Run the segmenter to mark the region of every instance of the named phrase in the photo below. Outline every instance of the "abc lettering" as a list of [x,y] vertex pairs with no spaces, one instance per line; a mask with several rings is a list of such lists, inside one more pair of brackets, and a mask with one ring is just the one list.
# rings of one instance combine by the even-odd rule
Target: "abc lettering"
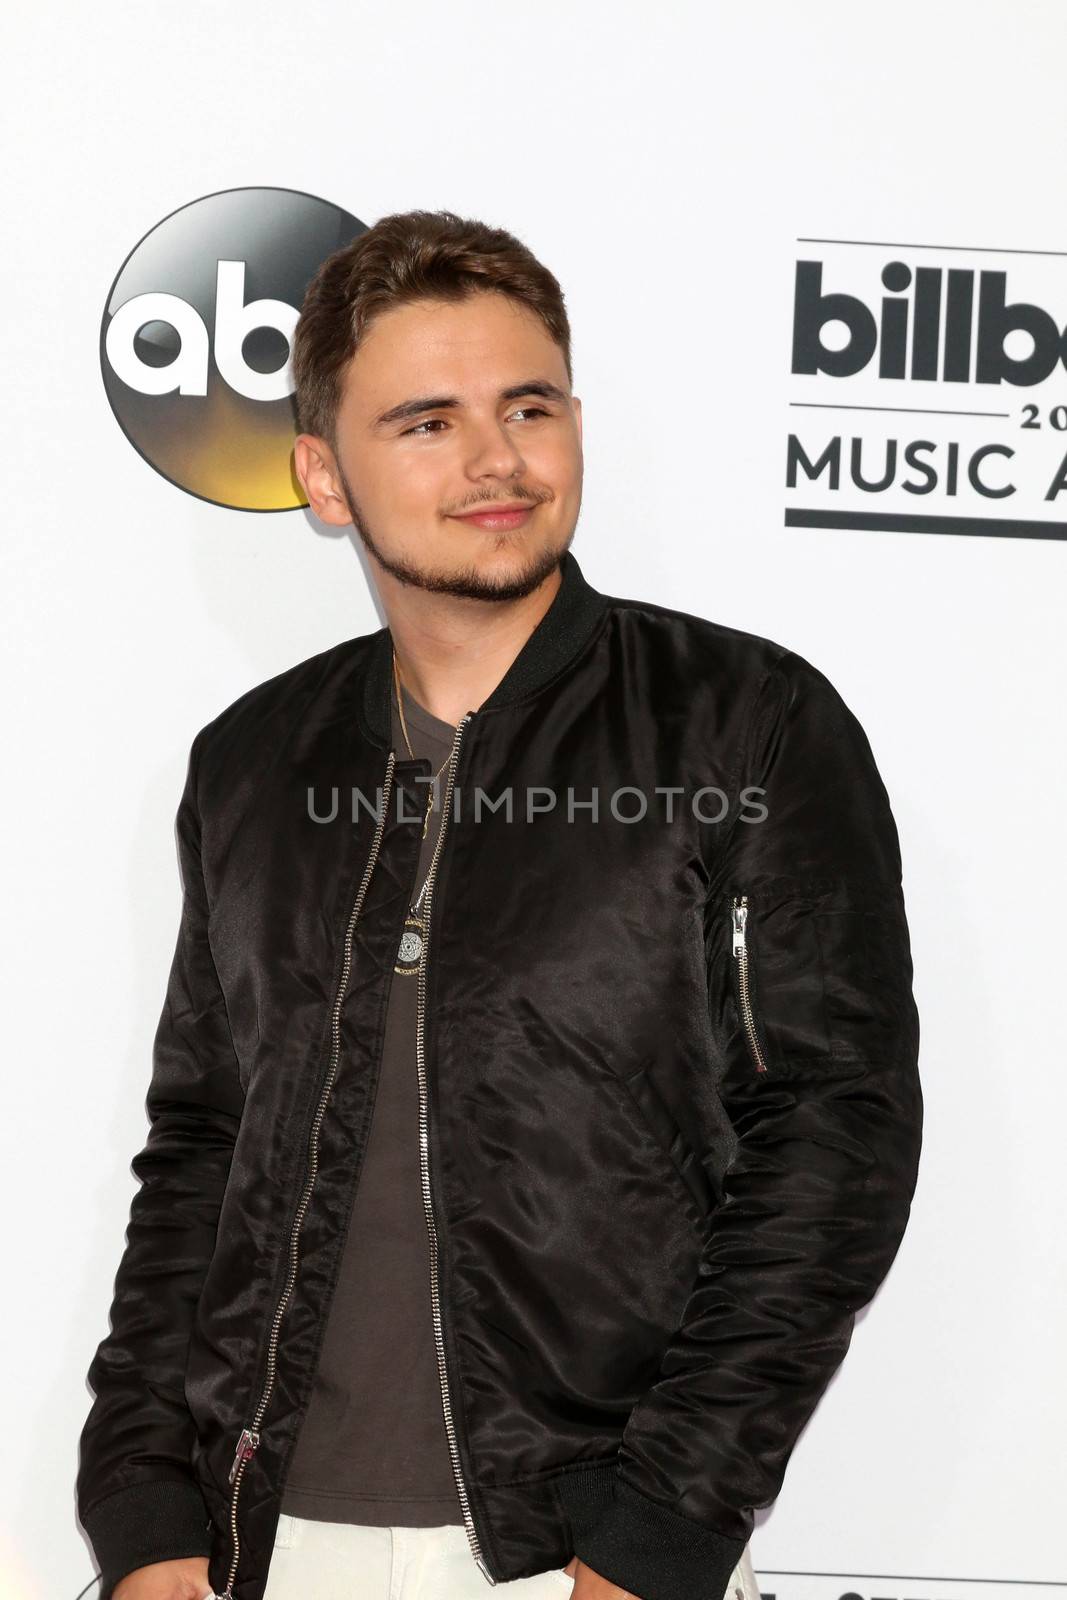
[[[118,378],[137,392],[148,395],[177,393],[194,396],[207,395],[209,371],[209,334],[197,310],[178,296],[162,293],[144,293],[125,302],[110,319],[105,336],[106,357]],[[286,398],[294,388],[288,359],[274,372],[260,373],[249,367],[243,356],[243,343],[251,331],[266,327],[280,332],[290,344],[299,312],[283,300],[262,299],[245,304],[245,262],[219,259],[217,265],[213,352],[217,369],[224,382],[238,394],[252,401],[273,401]],[[169,324],[179,336],[180,349],[174,360],[162,368],[143,363],[136,351],[135,338],[140,329],[154,320]]]
[[[849,377],[866,368],[877,353],[879,378],[968,383],[971,379],[972,357],[975,383],[1030,386],[1044,382],[1061,362],[1067,368],[1067,327],[1062,332],[1049,312],[1026,302],[1007,303],[1007,273],[921,267],[914,272],[914,293],[912,269],[899,260],[887,263],[880,277],[890,293],[881,300],[878,316],[857,296],[839,292],[823,293],[821,261],[802,260],[796,263],[792,370],[795,374]],[[845,324],[849,339],[841,350],[828,349],[822,342],[822,330],[831,320]],[[1030,335],[1034,349],[1024,357],[1011,357],[1003,349],[1007,335],[1018,330]],[[907,359],[909,325],[911,330],[910,372]],[[942,297],[944,301],[944,333],[942,338]]]

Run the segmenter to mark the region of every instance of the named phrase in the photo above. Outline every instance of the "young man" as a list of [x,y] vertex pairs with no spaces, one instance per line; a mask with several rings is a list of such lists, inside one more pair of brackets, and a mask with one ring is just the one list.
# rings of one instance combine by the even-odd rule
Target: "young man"
[[570,552],[582,490],[581,407],[572,393],[568,320],[557,281],[511,234],[445,213],[392,215],[325,262],[308,291],[293,348],[300,417],[295,466],[317,517],[361,537],[389,626],[333,647],[247,692],[195,735],[178,821],[185,901],[147,1101],[151,1121],[107,1335],[89,1371],[96,1399],[83,1431],[78,1510],[102,1565],[103,1600],[333,1600],[458,1600],[519,1579],[574,1600],[719,1600],[728,1585],[756,1600],[748,1543],[755,1511],[779,1493],[789,1456],[900,1247],[922,1143],[917,1024],[896,826],[864,732],[825,676],[787,647],[686,613],[596,591]]

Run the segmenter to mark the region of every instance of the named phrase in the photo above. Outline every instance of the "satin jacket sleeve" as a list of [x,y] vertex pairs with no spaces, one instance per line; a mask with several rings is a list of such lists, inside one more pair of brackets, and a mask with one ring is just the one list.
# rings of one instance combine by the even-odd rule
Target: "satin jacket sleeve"
[[77,1487],[78,1512],[101,1567],[101,1600],[128,1571],[153,1562],[210,1553],[209,1516],[191,1464],[194,1428],[184,1395],[186,1355],[200,1291],[213,1252],[220,1210],[241,1115],[243,1095],[232,1038],[207,935],[208,906],[201,866],[197,765],[202,730],[193,741],[176,826],[183,891],[181,918],[163,1007],[155,1038],[146,1107],[150,1126],[145,1145],[131,1165],[141,1185],[131,1203],[125,1247],[115,1281],[109,1333],[99,1345],[87,1374],[95,1399],[82,1431]]
[[[917,1065],[919,1034],[897,830],[864,730],[827,679],[805,659],[788,652],[767,672],[754,695],[739,777],[764,791],[747,808],[766,807],[763,820],[736,820],[711,851],[708,952],[709,1003],[720,1076],[716,1088],[737,1139],[683,1316],[653,1384],[633,1410],[625,1429],[612,1502],[576,1540],[576,1552],[588,1565],[645,1600],[719,1600],[754,1526],[754,1509],[774,1502],[795,1444],[850,1345],[856,1313],[874,1296],[901,1246],[917,1178],[923,1106]],[[745,896],[750,1030],[746,1027],[732,909]]]

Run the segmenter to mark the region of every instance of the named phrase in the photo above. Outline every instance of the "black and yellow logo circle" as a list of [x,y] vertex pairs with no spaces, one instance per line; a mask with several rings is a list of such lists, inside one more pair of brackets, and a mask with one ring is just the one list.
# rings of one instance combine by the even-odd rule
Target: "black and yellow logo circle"
[[108,296],[101,328],[101,367],[110,406],[130,442],[154,469],[180,489],[215,504],[248,511],[291,510],[307,503],[292,467],[292,446],[296,431],[289,344],[309,280],[325,258],[367,230],[364,223],[338,206],[311,195],[272,186],[227,190],[197,199],[165,217],[140,240],[121,267]]

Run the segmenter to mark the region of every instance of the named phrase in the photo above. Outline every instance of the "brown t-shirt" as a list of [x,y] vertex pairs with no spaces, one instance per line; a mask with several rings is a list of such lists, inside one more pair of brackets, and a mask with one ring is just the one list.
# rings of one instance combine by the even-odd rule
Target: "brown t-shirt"
[[[417,976],[394,973],[390,985],[381,1067],[368,1144],[309,1407],[297,1441],[281,1503],[282,1513],[310,1519],[382,1526],[428,1527],[463,1522],[448,1446],[432,1325],[429,1240],[423,1206],[419,1152],[416,1047]],[[404,714],[414,756],[428,758],[435,775],[450,752],[455,729],[421,707],[404,689]],[[448,773],[434,785],[434,803],[415,881],[415,898],[425,879],[437,838]],[[411,760],[400,725],[393,693],[393,744],[399,760]]]

